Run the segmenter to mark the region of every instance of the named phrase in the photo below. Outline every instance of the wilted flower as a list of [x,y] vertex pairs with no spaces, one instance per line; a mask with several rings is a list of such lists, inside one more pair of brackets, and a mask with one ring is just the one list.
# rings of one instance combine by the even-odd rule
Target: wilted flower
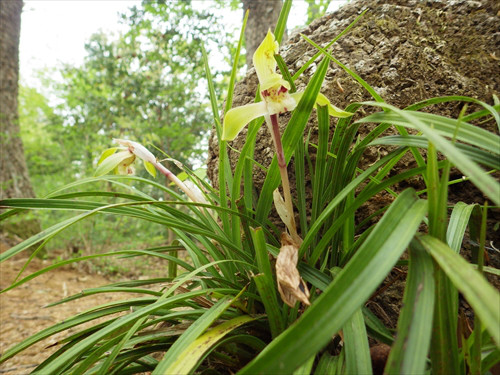
[[306,305],[310,305],[309,298],[310,294],[306,284],[301,277],[297,269],[298,257],[298,246],[287,233],[282,233],[281,240],[282,246],[276,262],[276,273],[279,292],[283,301],[291,307],[295,306],[297,300]]

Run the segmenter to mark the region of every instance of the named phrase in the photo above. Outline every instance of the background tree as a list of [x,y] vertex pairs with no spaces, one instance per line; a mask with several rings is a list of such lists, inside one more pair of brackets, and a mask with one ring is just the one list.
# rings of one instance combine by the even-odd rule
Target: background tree
[[71,158],[71,150],[77,149],[77,144],[62,145],[60,135],[63,124],[63,118],[56,114],[46,98],[35,89],[19,85],[19,119],[22,141],[24,145],[26,163],[28,167],[30,177],[36,196],[43,196],[62,185],[73,181],[75,175],[78,171],[72,163],[67,163]]
[[330,2],[330,0],[305,0],[308,6],[307,9],[307,19],[306,24],[310,24],[314,19],[321,17],[324,15],[327,9]]
[[244,14],[249,9],[249,15],[245,32],[246,59],[247,69],[253,67],[252,58],[255,51],[264,38],[269,28],[274,29],[280,13],[283,4],[282,0],[242,0]]
[[200,9],[192,6],[190,1],[154,3],[145,2],[139,7],[134,7],[121,18],[128,27],[126,33],[113,41],[105,34],[95,34],[86,45],[88,55],[82,67],[66,67],[63,72],[64,82],[58,89],[65,102],[58,111],[65,116],[65,126],[61,128],[60,136],[66,143],[74,145],[78,139],[81,145],[73,151],[72,160],[81,163],[82,173],[91,173],[92,169],[99,152],[110,144],[112,137],[133,138],[140,142],[153,144],[182,162],[189,165],[205,159],[203,139],[211,128],[211,118],[209,114],[205,76],[201,59],[203,45],[207,50],[224,49],[228,42],[222,35],[230,36],[221,27],[211,9]]
[[13,0],[11,1],[2,1],[0,8],[0,67],[0,122],[0,149],[1,153],[0,164],[0,198],[23,197],[33,197],[34,193],[29,178],[24,155],[24,150],[20,134],[18,118],[18,86],[19,64],[19,45],[21,14],[23,4],[22,0]]
[[[2,1],[0,5],[0,127],[0,199],[8,198],[33,197],[34,193],[30,181],[26,164],[23,145],[20,134],[18,111],[19,49],[21,15],[23,4],[22,0],[13,0],[11,1]],[[25,239],[40,230],[40,222],[23,214],[17,221],[13,221],[7,225],[3,224],[1,229]]]

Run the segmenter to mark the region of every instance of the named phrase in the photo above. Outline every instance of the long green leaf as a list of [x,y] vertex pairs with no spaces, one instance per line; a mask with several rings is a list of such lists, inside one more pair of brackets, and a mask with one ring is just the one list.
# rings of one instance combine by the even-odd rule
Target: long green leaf
[[463,117],[462,120],[467,122],[468,121],[489,115],[493,116],[493,117],[500,128],[500,105],[491,106],[484,102],[474,98],[463,96],[457,95],[452,96],[443,96],[426,99],[420,102],[415,103],[405,108],[405,110],[418,110],[434,104],[444,103],[449,102],[455,102],[459,101],[470,102],[483,106],[485,110],[475,112]]
[[292,4],[292,0],[285,0],[284,2],[278,18],[274,32],[275,38],[280,45],[285,31],[286,30],[286,26],[289,14]]
[[[338,356],[333,356],[326,352],[321,356],[315,371],[313,375],[332,375],[341,374],[343,371],[338,371],[338,367],[342,367],[343,366],[343,357],[341,357],[342,353]],[[339,366],[339,362],[342,362],[342,364]]]
[[458,202],[454,207],[452,212],[450,218],[447,231],[447,242],[451,249],[452,249],[458,254],[461,248],[465,232],[471,215],[473,210],[477,206],[473,204],[469,205],[462,202]]
[[[456,289],[441,269],[436,268],[434,275],[435,285],[435,299],[433,323],[433,334],[431,338],[431,349],[430,356],[433,372],[437,375],[442,375],[459,373],[459,359],[457,335],[456,335],[458,315],[457,311],[458,293]],[[439,174],[437,152],[434,144],[430,141],[428,150],[426,180],[428,195],[428,231],[430,235],[442,241],[446,240],[447,203],[448,181],[450,167],[448,159],[444,161],[445,165],[440,179]]]
[[[500,169],[500,161],[498,156],[486,151],[467,145],[461,143],[456,145],[457,148],[470,158],[476,162],[495,169]],[[388,145],[407,146],[423,148],[428,148],[428,140],[421,136],[417,136],[409,135],[407,136],[390,136],[377,139],[369,144],[372,145]]]
[[[331,41],[325,46],[325,50],[332,46],[332,45],[344,35],[349,32],[349,31],[365,14],[368,10],[369,9],[365,9],[361,14],[357,16],[353,22],[352,22],[340,33]],[[293,80],[297,79],[322,53],[323,52],[319,51],[312,57],[294,74],[293,79]]]
[[45,369],[46,373],[57,374],[62,369],[66,368],[68,364],[72,362],[87,350],[92,347],[103,338],[133,324],[136,320],[155,312],[170,305],[191,295],[199,295],[207,292],[205,291],[196,291],[170,296],[178,287],[197,274],[205,269],[221,262],[215,262],[209,263],[198,269],[185,275],[181,278],[160,297],[157,301],[129,314],[119,318],[104,328],[86,338],[60,356],[52,362],[46,365]]
[[368,341],[362,310],[358,309],[343,326],[344,344],[346,367],[346,373],[351,374],[372,374],[372,366]]
[[[420,124],[425,124],[440,135],[452,138],[456,134],[456,139],[475,146],[480,147],[492,153],[500,154],[500,137],[497,135],[479,127],[460,120],[424,112],[401,110],[386,104],[371,102],[366,102],[367,105],[379,106],[385,109],[390,109],[390,111],[384,112],[378,112],[360,119],[358,122],[373,122],[390,123],[416,129],[423,132],[426,136],[425,127],[421,128]],[[458,130],[456,124],[459,123]]]
[[464,259],[453,251],[450,247],[437,239],[427,235],[425,235],[417,238],[434,259],[459,291],[462,293],[479,317],[498,347],[500,348],[500,294],[487,280]]
[[284,325],[281,317],[281,313],[276,293],[277,288],[274,280],[264,235],[261,228],[257,228],[251,232],[256,254],[257,262],[260,274],[253,277],[265,308],[271,331],[272,337],[278,336],[284,329]]
[[458,140],[465,137],[464,141],[485,148],[491,152],[500,153],[500,137],[479,128],[460,121],[460,126],[456,132],[458,120],[453,120],[440,116],[433,115],[430,117],[420,112],[415,112],[400,110],[393,106],[384,103],[374,102],[368,102],[367,105],[377,106],[389,111],[368,116],[358,121],[361,122],[368,122],[372,121],[389,122],[396,122],[403,126],[414,128],[418,130],[463,173],[468,176],[481,191],[497,205],[500,205],[500,185],[495,179],[484,172],[477,164],[467,157],[451,142],[445,139],[440,133],[444,132],[447,136],[452,137],[456,134]]
[[325,194],[325,189],[327,185],[326,164],[328,145],[330,125],[330,121],[328,113],[328,109],[326,106],[322,107],[321,106],[317,108],[318,122],[318,150],[316,156],[316,161],[314,173],[314,177],[312,182],[313,186],[311,217],[310,222],[313,223],[323,207],[323,198]]
[[[0,261],[3,261],[34,244],[40,241],[51,237],[75,223],[86,218],[98,213],[106,212],[110,212],[142,219],[193,234],[199,234],[205,237],[211,238],[222,244],[236,253],[246,260],[250,261],[251,259],[249,255],[242,252],[241,248],[236,246],[225,234],[223,235],[216,233],[210,228],[206,228],[198,222],[194,225],[179,220],[179,217],[174,216],[170,217],[157,213],[153,213],[147,210],[130,210],[131,206],[144,205],[163,206],[181,204],[188,206],[192,205],[196,205],[219,210],[241,216],[240,212],[211,205],[184,202],[158,201],[151,201],[129,202],[107,205],[91,202],[84,202],[81,206],[79,201],[68,201],[64,203],[68,208],[79,209],[77,208],[87,209],[96,205],[97,208],[57,224],[13,247],[0,255]],[[51,199],[9,199],[0,202],[7,207],[14,207],[33,208],[32,205],[39,207],[53,208],[53,203]],[[178,210],[174,211],[180,216],[185,215]],[[247,219],[253,223],[256,221],[251,218]]]
[[409,271],[403,299],[403,305],[398,322],[396,339],[392,347],[385,369],[385,373],[392,374],[421,374],[425,373],[432,330],[432,323],[434,307],[434,267],[432,259],[414,240],[410,247],[410,260]]
[[[364,87],[377,102],[385,102],[380,95],[365,81],[356,73],[343,64],[338,60],[334,58],[331,54],[327,52],[325,48],[320,47],[319,45],[303,34],[300,35],[310,44],[316,48],[322,53],[330,60],[339,66],[350,75],[363,87]],[[355,22],[358,20],[356,18]]]
[[356,310],[360,308],[390,271],[397,261],[414,235],[426,211],[426,202],[418,200],[414,192],[410,189],[403,192],[393,203],[389,209],[364,243],[326,290],[316,299],[311,307],[305,311],[298,321],[269,344],[256,358],[240,371],[240,374],[289,374],[301,365],[328,343],[334,333],[338,332]]
[[[238,66],[241,49],[243,45],[244,38],[247,21],[248,19],[249,12],[248,9],[245,13],[243,20],[237,47],[236,50],[235,55],[233,59],[233,64],[230,77],[230,80],[228,84],[228,93],[226,98],[226,102],[225,111],[226,113],[232,106],[232,101],[237,72],[238,72]],[[214,108],[212,103],[212,110],[214,114],[218,112],[217,110],[217,106]],[[218,139],[221,139],[219,133]],[[207,75],[207,77],[211,77],[211,75]],[[213,94],[211,94],[211,99]]]

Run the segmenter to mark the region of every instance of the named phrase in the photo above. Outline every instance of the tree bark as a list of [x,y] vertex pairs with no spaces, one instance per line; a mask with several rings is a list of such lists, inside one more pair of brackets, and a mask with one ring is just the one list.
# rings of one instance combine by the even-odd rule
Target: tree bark
[[268,30],[269,29],[273,30],[276,24],[283,4],[281,0],[242,0],[244,13],[249,9],[249,15],[245,32],[246,58],[247,70],[253,67],[252,58],[255,51],[266,35]]
[[29,179],[20,132],[18,113],[18,86],[19,64],[19,48],[21,13],[23,5],[22,0],[1,1],[0,8],[0,127],[0,198],[27,197],[33,197],[34,193]]
[[[483,0],[472,2],[452,2],[445,0],[419,3],[419,7],[409,5],[407,0],[358,0],[349,2],[334,12],[314,21],[300,32],[321,45],[325,45],[344,30],[363,10],[370,9],[359,21],[351,31],[332,46],[332,55],[344,64],[354,70],[383,96],[385,101],[401,109],[429,98],[450,95],[461,95],[476,98],[492,105],[492,95],[498,95],[500,84],[498,56],[490,55],[490,51],[498,51],[498,27],[500,15],[500,3],[496,0]],[[366,90],[335,64],[331,63],[320,91],[337,106],[344,109],[351,103],[373,100]],[[257,135],[253,158],[256,162],[252,179],[257,196],[261,190],[267,174],[263,168],[257,167],[257,163],[267,168],[274,156],[272,138],[266,126],[262,126]],[[293,75],[318,51],[295,32],[280,48],[282,57]],[[233,108],[254,102],[258,83],[256,74],[252,71],[240,82],[235,85]],[[450,189],[450,199],[455,202],[459,201],[483,203],[485,199],[469,181]],[[213,185],[218,188],[219,145],[213,129],[209,144],[209,154],[207,164],[207,174]],[[390,151],[390,147],[367,147],[358,166],[364,170]],[[459,117],[463,103],[451,102],[428,107],[424,110],[451,118]],[[375,212],[392,201],[392,196],[384,192],[358,212],[361,219]],[[318,145],[317,121],[314,112],[304,133],[311,145]],[[411,153],[405,155],[395,167],[391,176],[415,167],[416,163]],[[295,81],[298,90],[303,90],[316,70],[318,60]],[[306,198],[310,202],[312,194],[311,172],[306,162],[305,180]],[[230,145],[236,150],[241,150],[246,142],[247,126]],[[494,134],[498,132],[497,123],[493,119],[477,124]],[[377,124],[365,124],[359,127],[358,135],[362,140]],[[241,157],[240,152],[229,150],[228,158],[233,168]],[[294,163],[292,158],[288,170],[292,192],[295,188]],[[422,179],[412,178],[407,183],[417,190],[425,189]],[[284,131],[290,118],[290,113],[280,114],[280,128]],[[305,150],[314,162],[316,151],[312,146]],[[467,114],[482,109],[470,103]],[[336,120],[332,118],[330,138],[333,133]],[[461,174],[452,171],[452,178],[461,178]],[[395,130],[390,128],[384,135],[392,135]],[[416,18],[412,16],[418,7],[420,13]],[[440,30],[438,35],[432,30]],[[406,183],[398,185],[407,187]]]

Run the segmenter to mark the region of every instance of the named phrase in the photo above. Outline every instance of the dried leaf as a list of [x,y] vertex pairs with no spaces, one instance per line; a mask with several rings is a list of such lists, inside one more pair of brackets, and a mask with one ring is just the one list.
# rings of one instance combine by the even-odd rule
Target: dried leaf
[[284,302],[291,307],[294,307],[297,300],[306,305],[310,305],[309,298],[310,294],[306,284],[301,277],[297,269],[298,255],[298,251],[299,247],[288,234],[282,232],[281,241],[282,246],[276,262],[276,273],[278,284],[278,290]]

